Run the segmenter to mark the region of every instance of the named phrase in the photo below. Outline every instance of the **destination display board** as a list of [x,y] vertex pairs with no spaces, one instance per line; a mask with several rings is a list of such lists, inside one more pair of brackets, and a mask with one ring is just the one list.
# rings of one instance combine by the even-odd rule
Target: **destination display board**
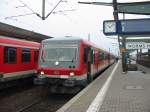
[[150,19],[129,19],[127,20],[120,20],[118,27],[119,29],[117,30],[121,31],[117,33],[121,34],[136,34],[136,35],[140,34],[138,35],[143,34],[150,34]]
[[148,18],[149,19],[145,18],[147,19],[128,19],[115,21],[113,20],[108,20],[103,22],[103,31],[105,35],[143,35],[150,34],[150,19]]

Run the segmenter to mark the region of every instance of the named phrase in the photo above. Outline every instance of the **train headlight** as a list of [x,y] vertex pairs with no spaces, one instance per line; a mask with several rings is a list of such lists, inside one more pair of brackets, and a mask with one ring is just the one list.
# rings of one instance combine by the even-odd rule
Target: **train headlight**
[[74,76],[76,74],[74,72],[70,72],[70,76]]
[[40,74],[43,75],[44,75],[44,71],[41,71]]

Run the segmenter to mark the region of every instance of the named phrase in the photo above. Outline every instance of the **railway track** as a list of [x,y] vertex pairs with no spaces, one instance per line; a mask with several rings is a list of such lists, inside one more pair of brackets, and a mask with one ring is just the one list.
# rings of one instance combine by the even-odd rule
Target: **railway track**
[[39,103],[43,100],[39,99],[26,106],[15,112],[23,112],[28,109],[37,104],[38,103]]
[[67,96],[69,95],[59,95],[61,94],[57,95],[59,94],[55,95],[54,94],[49,96],[48,96],[42,99],[38,99],[38,100],[32,102],[31,104],[27,105],[16,111],[14,112],[54,112],[56,111],[62,106],[69,100],[74,96],[72,95]]
[[138,59],[138,63],[146,67],[150,68],[150,60],[143,60],[145,59],[141,60],[143,59],[139,60]]
[[[54,112],[62,106],[73,97],[73,95],[55,94],[49,94],[47,89],[44,88],[39,86],[32,86],[34,87],[24,88],[22,89],[24,90],[7,90],[3,92],[3,94],[0,94],[0,112],[48,112]],[[6,95],[4,95],[5,92]]]

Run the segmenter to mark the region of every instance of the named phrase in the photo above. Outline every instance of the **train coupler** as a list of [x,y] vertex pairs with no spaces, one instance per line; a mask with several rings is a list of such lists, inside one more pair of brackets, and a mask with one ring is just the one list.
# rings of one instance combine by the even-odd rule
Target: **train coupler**
[[75,80],[65,80],[63,84],[64,86],[69,87],[74,87],[75,85]]
[[46,84],[46,77],[40,76],[35,78],[34,79],[34,84],[37,85],[42,85]]

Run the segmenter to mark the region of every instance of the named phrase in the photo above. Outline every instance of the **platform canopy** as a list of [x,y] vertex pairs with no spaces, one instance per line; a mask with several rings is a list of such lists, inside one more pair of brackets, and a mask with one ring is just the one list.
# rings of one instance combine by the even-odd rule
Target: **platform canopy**
[[[136,2],[132,2],[133,1],[131,0],[131,2],[122,3],[117,2],[116,4],[115,4],[117,8],[117,12],[120,13],[136,14],[150,15],[150,1]],[[98,5],[108,6],[112,6],[115,5],[111,2],[79,2],[77,3],[83,4]]]
[[123,3],[118,3],[117,5],[117,9],[119,13],[123,13],[136,14],[150,15],[150,1],[145,1],[143,2],[137,2]]
[[[150,34],[149,37],[138,37],[137,39],[136,35],[134,38],[134,36],[130,37],[126,37],[126,42],[141,42],[150,43]],[[124,37],[123,36],[123,38],[124,38]]]
[[3,36],[8,36],[12,38],[24,39],[27,40],[39,42],[44,39],[53,38],[50,36],[44,35],[39,33],[33,32],[35,31],[31,31],[24,29],[20,28],[10,25],[3,23],[0,22],[0,35]]

